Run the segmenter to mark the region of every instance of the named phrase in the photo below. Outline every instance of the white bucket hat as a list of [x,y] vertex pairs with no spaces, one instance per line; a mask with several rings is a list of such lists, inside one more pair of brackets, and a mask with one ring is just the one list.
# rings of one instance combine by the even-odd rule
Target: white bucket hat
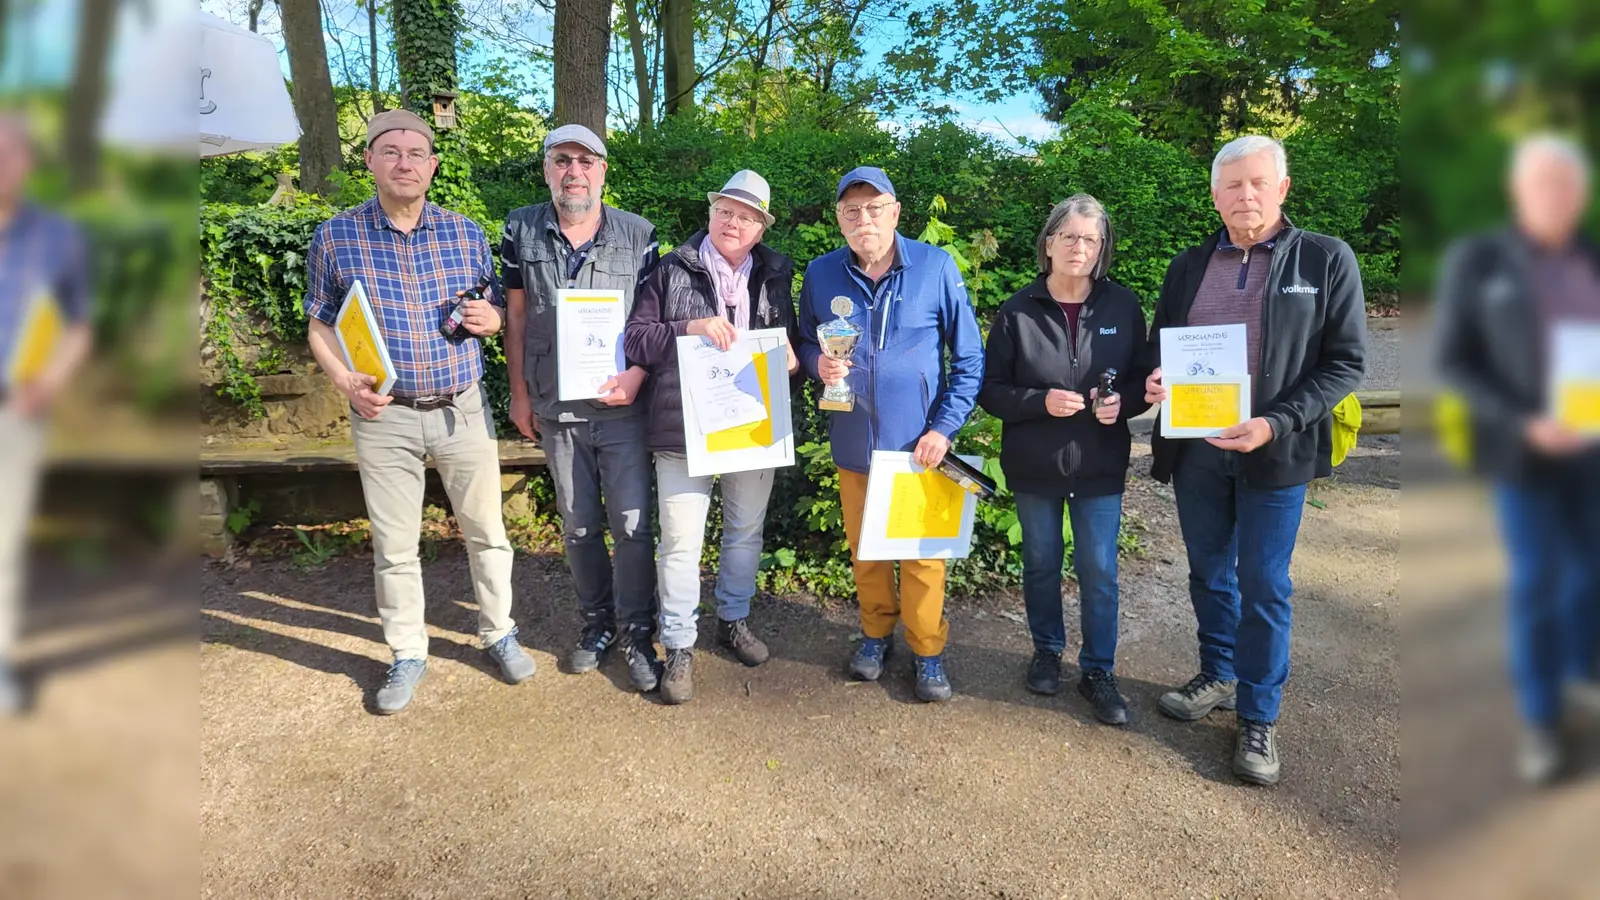
[[774,224],[775,218],[769,213],[770,199],[770,188],[767,181],[754,171],[746,169],[735,173],[720,191],[708,192],[707,197],[708,203],[714,203],[717,198],[723,197],[752,207],[761,213],[767,226]]

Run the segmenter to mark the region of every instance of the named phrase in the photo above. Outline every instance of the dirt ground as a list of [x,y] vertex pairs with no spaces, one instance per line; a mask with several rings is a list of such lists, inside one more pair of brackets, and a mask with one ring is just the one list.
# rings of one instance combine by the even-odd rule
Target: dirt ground
[[472,638],[474,616],[464,558],[451,554],[425,565],[433,659],[412,709],[388,719],[364,710],[388,660],[374,616],[369,558],[344,558],[308,575],[281,561],[202,572],[200,832],[203,897],[382,897],[1325,897],[1392,896],[1397,892],[1399,827],[1397,630],[1399,441],[1381,438],[1362,448],[1307,508],[1296,564],[1295,668],[1281,722],[1286,781],[1275,789],[1244,788],[1231,778],[1232,716],[1184,726],[1159,717],[1154,698],[1195,670],[1192,616],[1169,489],[1137,477],[1128,507],[1143,525],[1144,556],[1124,563],[1120,671],[1135,717],[1122,731],[1095,725],[1074,691],[1047,700],[1027,693],[1020,682],[1031,651],[1017,602],[951,602],[953,702],[936,708],[915,703],[903,654],[879,685],[853,684],[841,671],[856,629],[851,606],[759,597],[753,615],[775,658],[753,671],[712,650],[696,657],[697,700],[677,709],[627,691],[619,659],[587,677],[559,673],[555,660],[577,633],[576,605],[558,560],[519,557],[517,618],[541,672],[519,688],[499,683]]

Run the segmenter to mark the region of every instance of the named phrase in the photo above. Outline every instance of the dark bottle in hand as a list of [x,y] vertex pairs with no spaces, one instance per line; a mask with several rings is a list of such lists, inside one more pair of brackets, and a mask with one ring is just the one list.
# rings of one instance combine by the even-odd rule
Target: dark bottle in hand
[[1097,411],[1108,405],[1116,395],[1114,388],[1114,383],[1118,373],[1115,368],[1108,368],[1102,372],[1097,394],[1094,403],[1094,410]]
[[455,340],[470,334],[463,327],[466,301],[483,299],[491,283],[490,277],[485,276],[480,278],[475,286],[458,299],[440,326],[440,332],[445,338]]

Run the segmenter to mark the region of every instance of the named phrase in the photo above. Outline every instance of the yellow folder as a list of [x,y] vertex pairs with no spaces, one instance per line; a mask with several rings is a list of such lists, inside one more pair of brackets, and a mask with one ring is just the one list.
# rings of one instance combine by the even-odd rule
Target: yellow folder
[[352,370],[374,377],[377,382],[373,389],[379,395],[387,394],[393,387],[396,376],[377,318],[374,314],[361,282],[356,279],[348,292],[335,321],[335,331],[347,363]]
[[16,342],[12,349],[7,381],[13,385],[27,384],[37,378],[49,364],[62,338],[66,323],[59,305],[53,296],[45,291],[34,296],[25,312]]

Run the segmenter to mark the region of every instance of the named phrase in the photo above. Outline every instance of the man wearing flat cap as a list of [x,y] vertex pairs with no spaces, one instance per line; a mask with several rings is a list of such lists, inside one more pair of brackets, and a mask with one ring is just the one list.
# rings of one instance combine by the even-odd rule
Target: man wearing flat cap
[[[917,463],[930,469],[943,461],[953,439],[973,409],[983,376],[984,352],[974,310],[955,260],[944,250],[898,234],[900,207],[893,185],[881,168],[860,167],[843,176],[836,193],[836,213],[848,245],[813,260],[806,269],[799,304],[801,366],[829,386],[846,381],[855,398],[852,411],[831,413],[829,435],[839,478],[844,523],[853,558],[859,549],[870,460],[875,450],[912,452]],[[950,699],[952,689],[941,660],[949,629],[943,614],[945,566],[942,560],[901,560],[897,586],[894,561],[854,561],[863,639],[849,663],[849,673],[858,680],[877,681],[892,649],[896,620],[904,623],[907,643],[916,658],[915,694],[926,703]],[[818,325],[842,317],[862,331],[851,358],[838,361],[820,352]]]
[[[518,643],[511,614],[513,553],[501,517],[499,455],[492,415],[480,386],[485,366],[479,338],[498,332],[502,323],[490,244],[480,226],[425,199],[439,163],[430,126],[413,112],[392,109],[369,119],[365,160],[376,184],[377,196],[320,224],[308,251],[309,344],[316,361],[350,403],[352,432],[372,534],[377,603],[384,635],[396,659],[374,701],[379,714],[397,713],[408,705],[425,670],[428,643],[419,550],[426,457],[435,463],[466,542],[477,603],[479,639],[508,682],[518,683],[534,675],[534,663]],[[360,282],[393,365],[394,383],[387,394],[373,376],[350,370],[335,332],[336,317],[349,291]],[[460,305],[461,327],[447,338],[440,326]],[[487,281],[486,299],[462,300],[462,294]]]
[[[597,670],[614,644],[623,645],[632,686],[642,692],[656,689],[662,668],[653,646],[656,619],[654,537],[651,522],[651,455],[643,406],[636,403],[647,371],[630,358],[623,371],[600,386],[601,397],[593,400],[559,400],[557,325],[558,290],[619,290],[627,313],[632,310],[636,290],[654,269],[659,255],[654,226],[641,217],[604,205],[602,198],[608,166],[604,140],[586,127],[570,124],[552,130],[544,140],[544,173],[552,201],[515,209],[509,216],[500,249],[507,304],[509,336],[505,343],[511,394],[510,419],[525,436],[544,445],[562,520],[566,554],[584,623],[569,661],[570,672],[580,673]],[[609,527],[615,550],[608,552],[603,529]]]

